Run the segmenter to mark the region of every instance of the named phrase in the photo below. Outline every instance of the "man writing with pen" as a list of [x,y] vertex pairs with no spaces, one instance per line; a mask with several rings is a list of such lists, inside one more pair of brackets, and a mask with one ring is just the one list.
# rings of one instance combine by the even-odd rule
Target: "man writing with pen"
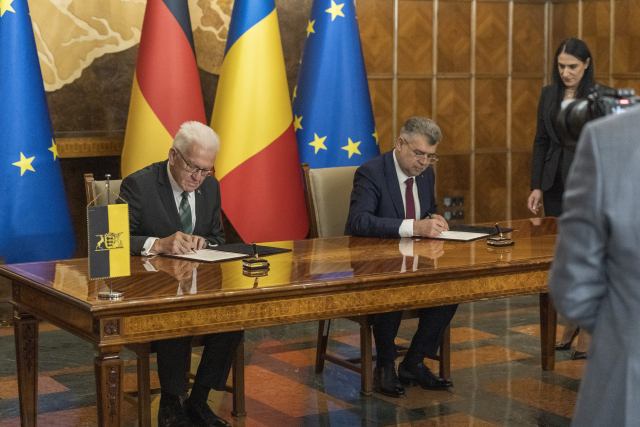
[[[219,138],[211,128],[199,122],[184,122],[176,135],[169,151],[167,160],[153,164],[130,175],[122,181],[120,195],[129,205],[131,255],[182,254],[203,249],[209,245],[224,244],[225,240],[220,218],[221,200],[219,183],[209,172],[213,167],[219,148]],[[207,404],[210,389],[223,390],[228,376],[236,349],[242,337],[242,330],[208,335],[204,338],[205,346],[190,397],[182,405],[179,398],[184,392],[184,359],[189,356],[191,337],[186,337],[157,341],[158,374],[161,387],[161,397],[158,418],[158,426],[230,426],[227,422],[213,413]]]
[[[365,237],[400,238],[416,236],[425,237],[434,237],[449,229],[447,222],[442,216],[436,214],[437,210],[434,194],[435,174],[430,164],[437,162],[436,149],[442,138],[441,130],[432,120],[414,116],[407,121],[402,128],[393,150],[369,161],[360,166],[355,173],[348,217],[344,234]],[[409,350],[396,373],[395,364],[397,353],[394,341],[403,315],[401,311],[379,314],[374,317],[373,331],[377,353],[377,361],[374,373],[374,389],[383,394],[397,398],[405,393],[404,386],[417,384],[426,389],[439,389],[452,386],[451,382],[438,377],[430,371],[423,361],[426,356],[432,356],[436,354],[446,328],[456,311],[457,305],[425,308],[421,310],[418,329],[412,340]]]

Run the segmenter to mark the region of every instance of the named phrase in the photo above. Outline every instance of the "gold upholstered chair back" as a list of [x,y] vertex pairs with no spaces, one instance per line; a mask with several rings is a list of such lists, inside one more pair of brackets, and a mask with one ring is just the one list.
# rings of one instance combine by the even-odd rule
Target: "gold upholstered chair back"
[[311,169],[305,162],[302,166],[304,173],[306,198],[310,229],[310,238],[343,236],[348,215],[354,175],[358,166]]
[[[88,173],[84,175],[85,189],[87,201],[88,204],[92,202],[98,194],[99,195],[92,205],[93,206],[106,206],[108,198],[105,190],[107,181],[106,180],[100,181],[95,181],[92,173]],[[120,187],[122,180],[110,180],[109,183],[111,192],[112,192],[119,196],[120,191]],[[109,194],[109,204],[116,204],[116,196],[113,194]]]

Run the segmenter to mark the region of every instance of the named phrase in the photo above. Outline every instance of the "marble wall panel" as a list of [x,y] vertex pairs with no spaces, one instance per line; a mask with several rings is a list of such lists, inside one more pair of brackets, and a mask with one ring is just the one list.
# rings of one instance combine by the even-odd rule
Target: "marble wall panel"
[[475,192],[474,199],[474,222],[491,222],[503,220],[507,219],[507,192],[506,179],[507,153],[479,153],[475,155],[474,172],[474,187]]
[[441,129],[443,136],[443,141],[439,149],[440,152],[468,152],[471,148],[471,115],[470,92],[470,79],[463,78],[455,79],[446,79],[442,78],[437,81],[437,115],[435,120]]
[[532,156],[531,152],[512,152],[511,157],[511,219],[522,219],[534,216],[527,208],[527,199],[530,193],[530,178],[531,162]]
[[393,2],[386,0],[360,0],[356,2],[357,8],[358,20],[366,69],[368,74],[393,74],[393,57],[394,7]]
[[[590,49],[594,63],[594,72],[598,75],[606,75],[609,73],[610,59],[610,1],[590,1],[583,3],[582,34],[582,39]],[[606,84],[609,82],[602,82]]]
[[397,124],[398,132],[406,120],[414,115],[432,118],[432,79],[398,79],[398,86]]
[[477,78],[475,86],[475,149],[506,149],[507,145],[507,78],[494,79],[488,78]]
[[518,79],[514,78],[512,81],[511,138],[511,150],[532,150],[533,142],[536,130],[537,114],[537,109],[543,83],[543,79]]
[[392,123],[393,111],[392,84],[392,79],[369,79],[369,87],[373,109],[380,150],[381,153],[391,150],[393,148],[396,136],[393,133]]
[[475,47],[476,73],[480,74],[485,73],[491,73],[506,74],[508,70],[509,12],[509,6],[507,2],[478,2],[476,13],[476,45]]
[[640,24],[640,0],[617,0],[615,3],[615,31],[613,61],[613,73],[619,73],[640,72]]
[[465,1],[452,1],[450,2],[439,2],[438,7],[437,56],[438,54],[437,67],[438,72],[452,73],[470,73],[471,2]]
[[398,2],[398,74],[421,75],[433,73],[433,1],[409,1],[403,0]]
[[513,10],[513,28],[512,71],[514,74],[521,73],[544,73],[544,43],[545,39],[544,32],[544,4],[540,3],[531,4],[530,3],[514,3]]

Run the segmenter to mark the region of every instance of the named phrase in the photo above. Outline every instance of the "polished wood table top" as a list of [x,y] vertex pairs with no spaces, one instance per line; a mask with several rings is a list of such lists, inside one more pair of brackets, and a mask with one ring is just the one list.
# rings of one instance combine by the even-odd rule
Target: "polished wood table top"
[[[245,277],[240,260],[209,264],[164,257],[131,257],[131,275],[127,277],[89,281],[87,259],[16,264],[0,266],[0,274],[12,280],[12,303],[15,309],[16,356],[20,391],[21,422],[23,426],[35,426],[37,422],[37,350],[38,316],[92,343],[98,352],[95,363],[99,426],[121,426],[123,362],[118,356],[124,345],[138,345],[160,339],[416,308],[540,293],[541,321],[541,356],[543,370],[553,370],[555,359],[554,347],[556,315],[547,294],[547,274],[552,260],[557,230],[555,218],[505,221],[499,226],[515,230],[506,235],[514,240],[515,246],[498,248],[488,246],[485,239],[469,242],[454,242],[425,239],[388,239],[343,237],[269,243],[292,251],[267,257],[271,265],[267,277]],[[119,300],[97,299],[98,292],[108,290],[110,284],[125,295]],[[371,371],[367,369],[366,379],[370,383]]]
[[[387,311],[397,307],[408,308],[545,292],[546,282],[509,284],[509,280],[490,279],[503,275],[525,279],[536,272],[546,277],[553,255],[556,231],[556,219],[547,218],[504,222],[500,226],[516,230],[506,235],[516,241],[514,246],[503,248],[488,247],[485,239],[469,242],[436,241],[429,239],[412,240],[342,237],[270,243],[274,246],[290,248],[292,252],[269,256],[270,270],[266,277],[246,277],[240,260],[217,263],[196,263],[165,257],[131,257],[131,276],[112,279],[114,289],[125,293],[122,299],[113,301],[97,299],[97,293],[108,289],[109,279],[89,281],[86,259],[5,265],[0,268],[0,274],[19,281],[21,285],[14,288],[13,303],[17,306],[45,317],[54,323],[68,322],[68,312],[82,312],[93,318],[126,317],[120,336],[122,342],[128,341],[127,336],[146,332],[154,339],[176,335],[161,333],[171,328],[172,321],[179,327],[194,327],[217,323],[217,330],[245,329],[281,323],[280,317],[296,317],[301,321]],[[419,261],[408,261],[417,268],[406,268],[407,262],[400,251],[400,244],[412,244]],[[183,319],[162,319],[154,313],[184,310]],[[90,341],[97,342],[92,329],[78,324]]]

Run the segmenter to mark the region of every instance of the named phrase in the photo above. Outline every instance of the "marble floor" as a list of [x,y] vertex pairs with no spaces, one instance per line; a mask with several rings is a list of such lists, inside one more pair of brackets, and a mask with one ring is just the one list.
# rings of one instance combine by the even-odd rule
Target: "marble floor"
[[[210,407],[237,427],[420,426],[569,426],[585,361],[571,361],[569,351],[558,352],[555,372],[543,372],[540,366],[538,297],[530,296],[461,305],[451,325],[451,374],[454,387],[445,391],[429,391],[414,387],[408,389],[405,397],[396,399],[378,395],[364,397],[359,394],[360,376],[339,366],[327,364],[323,374],[314,373],[317,322],[252,330],[245,332],[247,418],[231,418],[231,396],[223,392],[212,392],[209,397]],[[39,426],[97,427],[93,371],[94,350],[91,345],[47,323],[41,323],[39,339]],[[20,426],[13,328],[0,326],[0,427]],[[332,321],[332,332],[328,351],[345,357],[356,357],[359,353],[358,325],[346,320]],[[135,389],[135,354],[125,351],[123,356],[126,364],[125,389]],[[408,342],[415,330],[417,320],[404,321],[397,342]],[[137,408],[125,402],[124,426],[137,426]],[[159,397],[152,401],[153,426],[157,425],[156,416]],[[197,366],[199,356],[196,348],[192,356],[193,366]],[[152,374],[152,386],[158,386],[155,370]],[[152,370],[157,368],[152,358]]]

